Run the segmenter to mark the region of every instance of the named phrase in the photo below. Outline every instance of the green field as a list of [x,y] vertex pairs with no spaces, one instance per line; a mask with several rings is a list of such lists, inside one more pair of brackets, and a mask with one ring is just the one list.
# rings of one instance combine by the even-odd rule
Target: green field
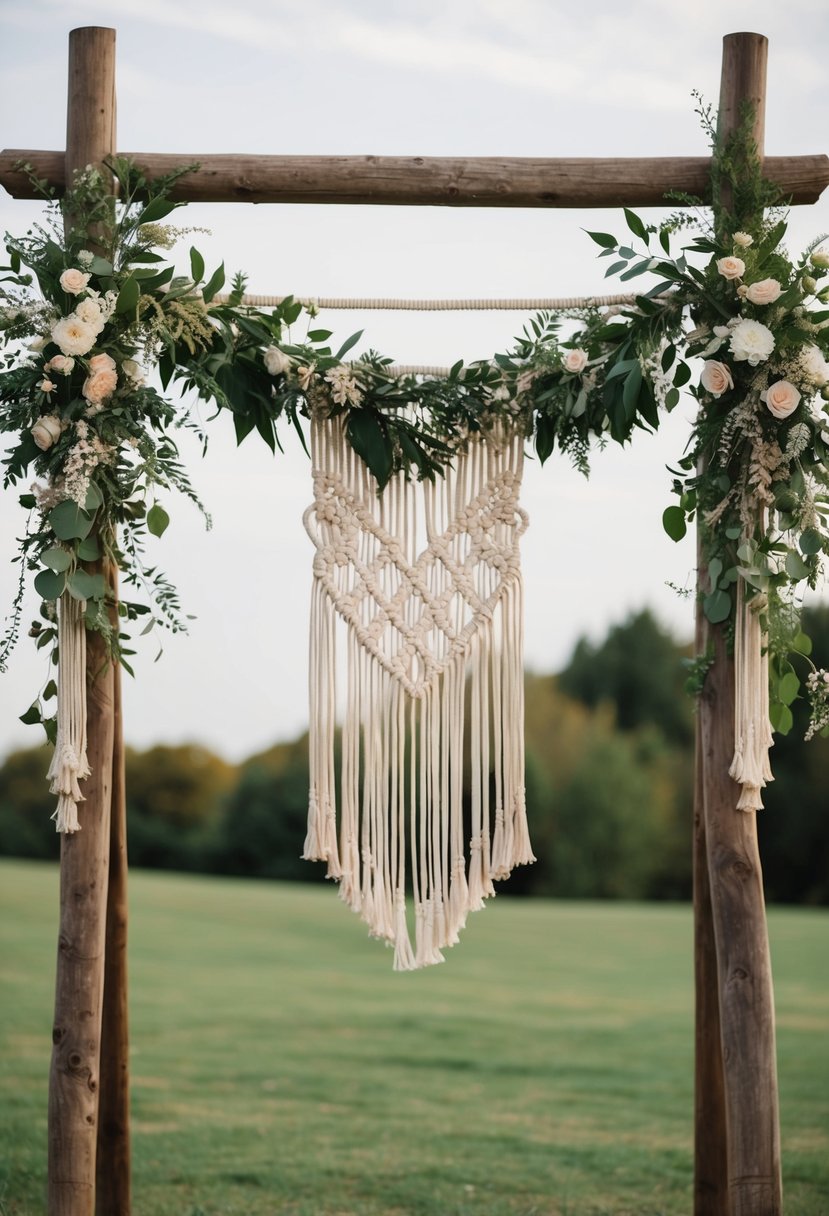
[[[692,1003],[690,910],[684,907],[499,900],[475,917],[445,966],[403,976],[391,973],[391,957],[337,899],[335,889],[136,873],[132,876],[131,981],[135,1216],[573,1216],[652,1216],[691,1213]],[[50,866],[6,861],[0,866],[0,1214],[36,1216],[43,1212],[46,1094],[55,945],[56,871]],[[786,1210],[788,1216],[827,1216],[829,1201],[829,915],[787,908],[770,913],[777,997]]]

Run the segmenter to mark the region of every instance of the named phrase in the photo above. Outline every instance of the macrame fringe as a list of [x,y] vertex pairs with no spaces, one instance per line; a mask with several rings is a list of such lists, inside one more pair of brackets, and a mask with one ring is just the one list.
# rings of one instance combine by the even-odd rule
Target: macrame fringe
[[736,809],[750,811],[764,808],[760,791],[773,777],[768,754],[773,742],[769,713],[769,679],[767,643],[761,623],[761,615],[767,607],[767,597],[761,593],[746,601],[744,584],[741,579],[738,585],[735,631],[735,751],[729,774],[743,788]]
[[[304,521],[317,550],[311,603],[309,684],[311,789],[304,859],[327,861],[327,876],[339,881],[341,899],[368,924],[370,934],[394,948],[394,970],[405,971],[443,962],[442,950],[455,944],[469,912],[480,909],[515,865],[534,862],[528,831],[524,785],[523,594],[517,546],[527,519],[516,503],[523,456],[523,438],[515,433],[472,439],[443,478],[417,485],[396,476],[379,497],[376,483],[345,441],[341,421],[313,419],[312,430],[315,500]],[[337,781],[337,672],[344,678],[344,718]],[[336,655],[338,618],[345,622],[343,651]],[[464,805],[465,767],[470,783],[469,806]]]
[[84,618],[85,604],[65,592],[58,602],[58,655],[57,733],[54,754],[47,775],[50,782],[50,792],[58,795],[58,804],[53,816],[57,832],[70,834],[80,830],[77,809],[78,803],[85,800],[78,782],[91,774],[87,759],[86,642]]

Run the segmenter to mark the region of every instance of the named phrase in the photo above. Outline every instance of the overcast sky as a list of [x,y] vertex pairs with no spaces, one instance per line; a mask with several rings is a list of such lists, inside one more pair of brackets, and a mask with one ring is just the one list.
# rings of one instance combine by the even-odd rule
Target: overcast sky
[[[552,156],[705,155],[708,149],[693,112],[692,89],[717,103],[722,35],[747,28],[770,39],[766,149],[769,154],[826,152],[826,55],[829,15],[825,0],[697,0],[693,6],[650,0],[560,2],[556,0],[348,0],[344,3],[226,0],[27,0],[26,5],[0,0],[0,106],[3,147],[26,149],[64,147],[67,34],[75,26],[103,24],[117,28],[118,150],[182,153],[183,161],[207,152]],[[174,523],[158,546],[158,561],[178,585],[186,610],[196,615],[189,637],[168,637],[159,663],[154,642],[142,643],[136,681],[125,681],[126,734],[133,745],[200,740],[234,760],[299,731],[306,723],[307,616],[312,554],[300,520],[311,493],[307,461],[287,434],[288,455],[274,458],[254,437],[237,451],[228,418],[213,422],[207,460],[186,447],[189,470],[215,521],[209,534],[187,502],[168,501]],[[248,271],[251,292],[318,296],[549,296],[608,291],[584,226],[622,233],[618,213],[607,212],[217,205],[190,206],[177,220],[212,230],[195,238],[209,261]],[[671,500],[667,464],[678,459],[688,438],[690,410],[686,402],[655,438],[640,434],[630,448],[597,454],[588,483],[556,455],[543,470],[529,463],[524,498],[532,523],[523,543],[527,598],[527,660],[535,670],[556,670],[583,633],[595,638],[634,609],[649,605],[679,638],[690,637],[692,608],[665,584],[693,585],[693,542],[675,545],[663,534],[659,517]],[[339,337],[365,327],[365,343],[406,363],[448,363],[504,351],[525,320],[513,314],[328,314],[322,319]],[[16,722],[47,674],[25,639],[1,684],[0,751],[38,741],[38,731]],[[23,523],[15,494],[0,496],[0,615],[12,600],[14,538]],[[829,200],[792,214],[792,250],[829,228]],[[38,207],[0,194],[2,229],[20,234],[39,214]]]

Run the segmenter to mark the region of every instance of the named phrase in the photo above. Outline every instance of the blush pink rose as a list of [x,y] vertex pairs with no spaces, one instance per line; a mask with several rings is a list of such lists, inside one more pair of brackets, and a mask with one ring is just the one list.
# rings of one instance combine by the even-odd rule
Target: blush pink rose
[[89,370],[94,373],[105,370],[110,371],[115,371],[116,367],[116,363],[112,357],[105,353],[101,353],[92,357],[89,361]]
[[718,260],[716,263],[718,273],[728,280],[733,280],[741,278],[745,271],[745,264],[742,259],[734,256],[728,256]]
[[75,360],[69,356],[63,355],[54,355],[45,365],[44,370],[56,372],[68,377],[75,365]]
[[772,415],[779,420],[783,420],[792,414],[797,407],[801,399],[801,392],[787,380],[780,380],[771,385],[761,395]]
[[82,389],[82,394],[90,404],[97,405],[112,395],[117,385],[117,374],[113,369],[104,368],[94,372],[86,379]]
[[754,305],[767,305],[776,301],[782,293],[782,286],[778,281],[772,278],[768,278],[749,285],[746,291],[746,298]]
[[81,271],[73,268],[64,271],[61,275],[59,281],[62,288],[67,294],[77,295],[86,290],[88,284],[90,279],[90,274]]
[[588,360],[586,352],[582,349],[576,348],[565,353],[563,357],[563,366],[568,372],[575,373],[580,373],[586,365]]
[[728,366],[721,362],[714,360],[709,360],[704,363],[701,378],[702,387],[716,399],[724,393],[734,387],[733,378]]

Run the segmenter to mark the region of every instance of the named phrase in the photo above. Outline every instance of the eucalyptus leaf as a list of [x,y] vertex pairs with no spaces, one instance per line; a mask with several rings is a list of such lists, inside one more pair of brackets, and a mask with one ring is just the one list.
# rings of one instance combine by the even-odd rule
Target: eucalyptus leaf
[[787,706],[781,703],[772,703],[769,709],[769,720],[774,730],[782,735],[787,735],[791,730],[793,726],[793,715],[791,709]]
[[800,538],[800,548],[803,554],[808,556],[817,554],[821,552],[823,548],[823,542],[820,534],[816,529],[809,528],[804,531]]
[[146,519],[149,532],[156,537],[161,537],[168,526],[170,521],[169,515],[161,505],[156,503],[148,510]]
[[37,592],[44,600],[51,601],[57,600],[63,593],[66,582],[65,573],[46,569],[39,572],[34,580],[34,587]]
[[100,600],[104,598],[106,593],[106,584],[102,574],[91,574],[84,570],[76,569],[67,581],[67,588],[72,597],[78,600]]
[[92,529],[94,520],[90,514],[82,509],[73,500],[66,500],[60,503],[49,512],[48,521],[50,528],[60,540],[86,539]]
[[808,577],[810,572],[808,566],[797,553],[792,550],[787,555],[785,563],[785,568],[787,573],[793,580],[798,581]]
[[800,680],[794,672],[790,671],[783,676],[779,682],[777,690],[777,695],[780,702],[784,705],[790,706],[797,697],[800,690]]
[[728,592],[717,589],[703,599],[703,607],[705,615],[712,624],[722,623],[729,617],[731,610],[731,598]]
[[805,656],[809,656],[812,652],[813,646],[812,639],[801,631],[797,633],[792,642],[792,647],[794,651]]
[[682,540],[686,534],[687,528],[685,514],[682,508],[677,505],[672,505],[665,509],[662,516],[663,528],[670,538],[676,542]]
[[67,550],[60,548],[53,547],[45,551],[41,556],[44,565],[54,572],[59,573],[66,571],[72,563],[72,556]]
[[85,511],[94,513],[103,503],[103,496],[99,488],[94,481],[90,481],[88,487],[84,507]]
[[81,541],[77,548],[77,555],[80,560],[89,562],[97,560],[101,557],[101,551],[96,536],[90,536]]

